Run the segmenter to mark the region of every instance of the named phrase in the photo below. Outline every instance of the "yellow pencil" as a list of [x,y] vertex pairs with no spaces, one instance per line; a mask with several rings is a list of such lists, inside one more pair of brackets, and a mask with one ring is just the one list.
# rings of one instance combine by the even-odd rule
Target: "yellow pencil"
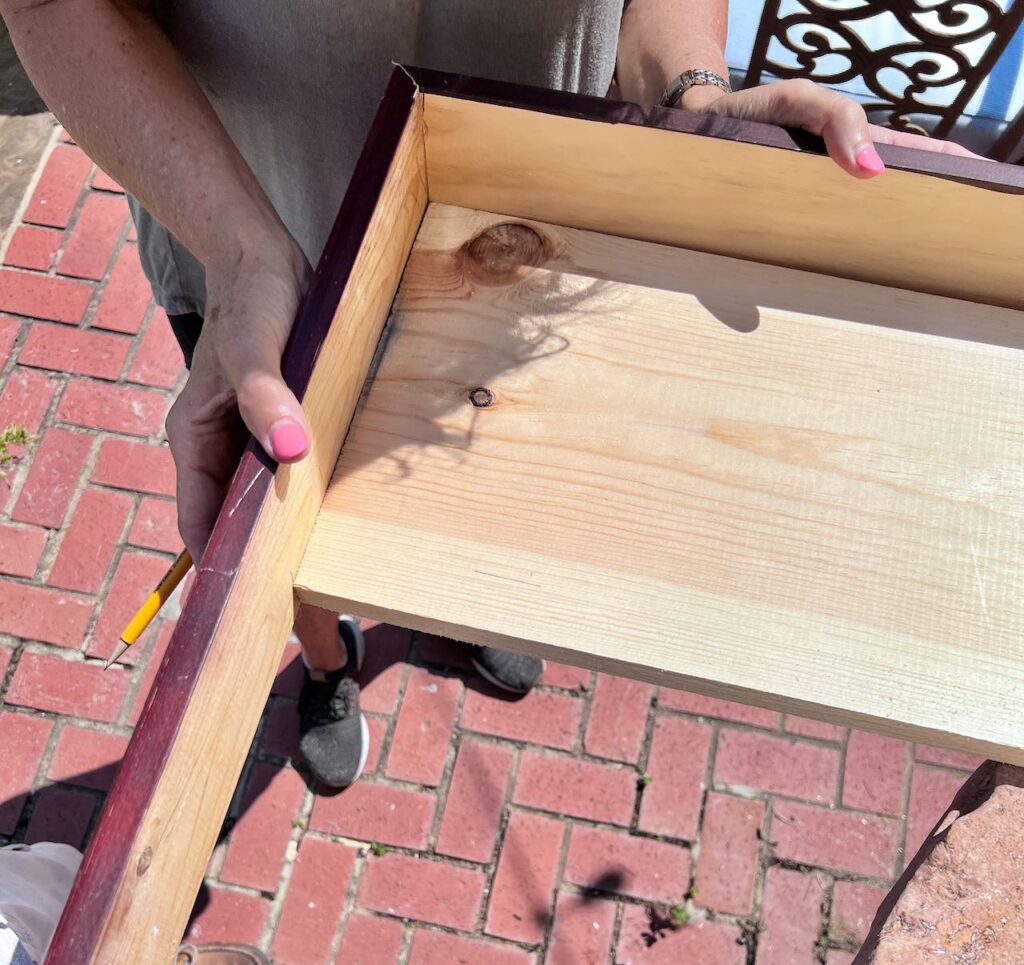
[[121,657],[131,644],[136,642],[149,625],[192,566],[193,560],[186,549],[179,555],[153,592],[149,596],[129,623],[121,635],[119,644],[103,668],[107,669]]

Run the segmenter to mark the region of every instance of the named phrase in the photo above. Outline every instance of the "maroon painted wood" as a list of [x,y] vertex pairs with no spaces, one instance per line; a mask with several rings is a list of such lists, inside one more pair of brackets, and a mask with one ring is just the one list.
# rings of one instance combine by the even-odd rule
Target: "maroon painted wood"
[[[275,464],[254,441],[249,441],[207,549],[198,568],[197,577],[85,857],[47,957],[49,964],[66,965],[85,961],[101,937],[144,814],[203,665],[255,521],[272,483]],[[645,110],[633,104],[416,69],[395,68],[310,287],[300,307],[281,367],[289,385],[301,400],[375,208],[418,89],[425,93],[483,101],[605,123],[628,123],[785,149],[823,153],[820,141],[768,125],[665,109]],[[1024,191],[1024,169],[968,159],[884,146],[879,151],[891,167],[962,181],[995,190]]]

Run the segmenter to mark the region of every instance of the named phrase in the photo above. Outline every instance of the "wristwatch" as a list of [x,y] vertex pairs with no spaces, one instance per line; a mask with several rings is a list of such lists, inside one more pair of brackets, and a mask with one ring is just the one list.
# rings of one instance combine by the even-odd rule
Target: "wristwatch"
[[666,107],[675,107],[685,92],[695,86],[715,86],[727,93],[731,93],[731,87],[728,81],[718,74],[709,70],[699,68],[684,71],[667,87],[659,102],[659,106]]

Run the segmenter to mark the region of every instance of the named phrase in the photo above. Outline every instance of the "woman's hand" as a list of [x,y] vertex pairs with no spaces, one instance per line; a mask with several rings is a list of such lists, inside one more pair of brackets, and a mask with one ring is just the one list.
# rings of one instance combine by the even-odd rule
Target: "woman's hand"
[[302,295],[311,269],[298,247],[283,230],[257,233],[223,261],[207,266],[207,313],[188,381],[167,416],[167,433],[176,468],[179,531],[193,559],[200,560],[246,438],[245,427],[279,463],[300,460],[309,449],[309,430],[300,405],[281,377],[280,360]]
[[686,91],[679,106],[689,110],[804,129],[823,138],[830,157],[849,174],[859,178],[869,178],[884,172],[884,165],[874,145],[879,142],[967,157],[980,157],[955,143],[895,131],[869,124],[863,108],[856,102],[809,80],[795,79],[729,93],[712,86],[695,86]]

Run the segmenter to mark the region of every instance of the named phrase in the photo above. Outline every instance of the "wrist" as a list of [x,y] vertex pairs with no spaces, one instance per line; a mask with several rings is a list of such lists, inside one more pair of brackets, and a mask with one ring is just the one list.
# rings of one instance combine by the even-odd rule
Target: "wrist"
[[[696,89],[706,91],[710,89],[717,90],[723,93],[731,93],[731,87],[728,78],[705,67],[685,69],[667,86],[658,103],[664,107],[683,107],[683,96]],[[687,99],[691,109],[702,109],[710,98],[707,92]]]
[[727,95],[726,91],[712,85],[695,85],[684,92],[676,106],[681,109],[696,112],[703,112],[714,102]]
[[305,261],[302,252],[274,211],[248,212],[243,217],[225,222],[220,233],[220,241],[204,265],[208,271],[231,271],[241,266],[268,262],[280,264],[285,261],[297,270]]

